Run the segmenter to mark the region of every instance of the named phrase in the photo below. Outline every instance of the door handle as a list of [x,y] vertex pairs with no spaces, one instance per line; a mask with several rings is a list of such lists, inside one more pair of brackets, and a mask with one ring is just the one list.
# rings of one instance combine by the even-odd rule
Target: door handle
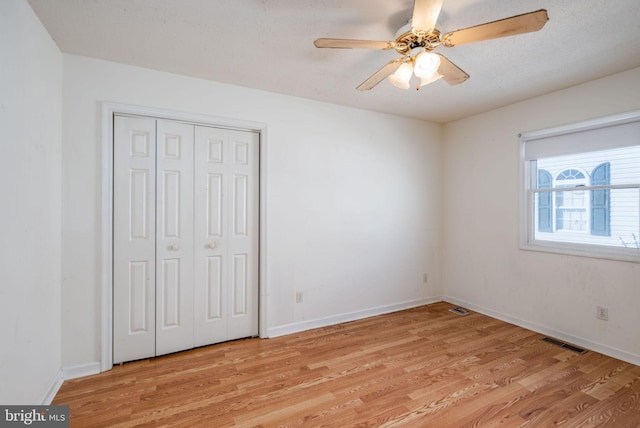
[[207,244],[207,248],[211,249],[215,249],[217,246],[218,245],[214,242]]
[[169,249],[173,251],[176,251],[180,249],[180,246],[178,245],[173,245],[169,246]]

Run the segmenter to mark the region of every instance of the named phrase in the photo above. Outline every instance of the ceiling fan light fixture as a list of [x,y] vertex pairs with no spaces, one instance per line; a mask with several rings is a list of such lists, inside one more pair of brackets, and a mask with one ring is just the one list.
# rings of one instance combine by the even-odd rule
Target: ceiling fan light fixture
[[423,51],[414,57],[414,72],[416,76],[422,79],[428,79],[434,76],[437,72],[440,66],[440,58],[437,54],[425,51]]
[[457,85],[467,80],[470,76],[443,55],[433,53],[434,49],[442,46],[449,48],[459,45],[538,31],[544,26],[549,19],[546,8],[445,33],[440,32],[436,27],[438,17],[444,0],[414,0],[411,18],[407,24],[398,30],[394,41],[385,41],[350,39],[322,38],[314,40],[314,45],[319,48],[330,48],[347,49],[358,48],[384,50],[394,50],[402,56],[387,63],[356,88],[361,91],[372,89],[386,78],[398,88],[408,89],[413,73],[420,80],[417,89],[442,77],[450,85]]
[[402,89],[408,89],[410,86],[410,81],[412,74],[412,67],[410,63],[404,62],[396,71],[396,72],[389,76],[388,80],[395,86]]

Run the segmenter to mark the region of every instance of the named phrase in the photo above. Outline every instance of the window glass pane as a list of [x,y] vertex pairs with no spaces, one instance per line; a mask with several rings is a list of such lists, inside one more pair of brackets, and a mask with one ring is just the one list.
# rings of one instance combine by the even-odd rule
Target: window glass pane
[[[640,145],[616,149],[541,158],[537,159],[537,166],[538,170],[542,169],[550,173],[555,182],[564,181],[563,185],[569,185],[568,180],[576,180],[583,179],[585,185],[599,185],[603,183],[590,183],[597,166],[607,162],[611,164],[609,185],[640,183]],[[559,183],[552,187],[558,187]]]
[[[539,206],[541,199],[544,203],[545,193],[537,193],[534,199],[534,239],[547,241],[591,244],[630,248],[640,248],[640,189],[635,188],[631,189],[614,189],[606,190],[609,194],[609,204],[608,209],[586,209],[564,206],[555,208],[555,216],[550,220],[545,217],[544,210],[541,211]],[[604,192],[604,190],[580,190],[574,191],[550,192],[554,196],[551,200],[557,200],[557,195],[564,194],[563,201],[576,200],[587,201],[591,200],[592,193]],[[591,223],[598,224],[600,229],[595,228],[596,232],[603,228],[604,221],[608,223],[608,233],[594,233]],[[552,227],[548,227],[549,220],[553,222]],[[579,198],[573,194],[580,194]]]
[[640,184],[640,146],[632,146],[608,150],[542,158],[532,163],[537,169],[537,189],[559,189],[552,192],[536,192],[533,202],[533,213],[534,220],[533,240],[590,244],[630,248],[640,248],[640,188],[623,189],[611,188],[591,190],[579,189],[585,186],[608,186]]

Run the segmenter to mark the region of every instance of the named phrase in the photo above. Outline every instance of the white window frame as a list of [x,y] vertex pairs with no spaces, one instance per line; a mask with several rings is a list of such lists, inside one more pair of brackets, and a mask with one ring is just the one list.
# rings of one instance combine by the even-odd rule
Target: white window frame
[[[534,239],[535,216],[533,202],[535,194],[531,189],[537,185],[537,177],[535,168],[530,167],[532,163],[526,152],[527,142],[546,139],[551,142],[557,137],[575,133],[589,131],[606,132],[606,128],[618,125],[640,123],[640,110],[637,110],[612,116],[536,131],[519,134],[520,164],[520,216],[519,223],[520,249],[570,255],[640,263],[640,249],[577,243],[538,240]],[[581,186],[580,190],[596,190],[604,188],[610,189],[631,187],[640,189],[640,182],[629,185],[617,186]],[[562,154],[572,153],[566,151]]]

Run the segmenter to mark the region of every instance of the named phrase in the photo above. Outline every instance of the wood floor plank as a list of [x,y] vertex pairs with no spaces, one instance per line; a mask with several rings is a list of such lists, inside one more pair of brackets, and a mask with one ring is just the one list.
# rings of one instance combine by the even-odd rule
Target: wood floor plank
[[540,334],[476,313],[461,317],[448,311],[453,307],[445,302],[271,339],[248,339],[219,344],[156,358],[127,363],[101,374],[64,382],[53,403],[69,405],[72,427],[328,427],[548,427],[640,427],[640,367],[590,351],[581,355],[542,341]]

